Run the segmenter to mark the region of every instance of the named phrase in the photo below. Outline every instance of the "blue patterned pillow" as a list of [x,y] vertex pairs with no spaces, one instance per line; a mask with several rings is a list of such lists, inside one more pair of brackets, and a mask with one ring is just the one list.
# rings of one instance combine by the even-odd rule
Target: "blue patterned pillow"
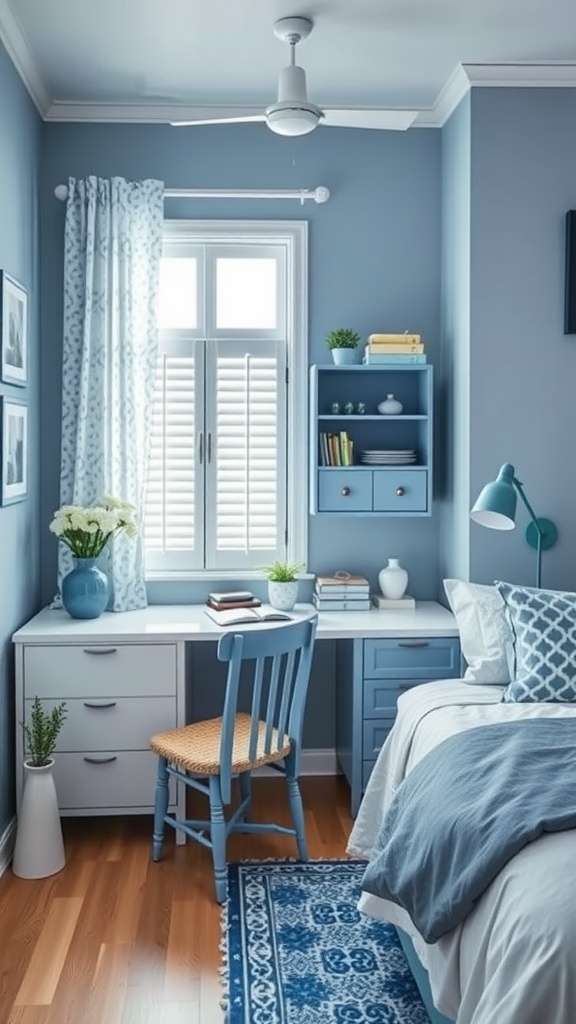
[[576,593],[522,587],[496,581],[496,586],[504,601],[513,636],[514,663],[510,682],[503,695],[504,702],[576,702]]

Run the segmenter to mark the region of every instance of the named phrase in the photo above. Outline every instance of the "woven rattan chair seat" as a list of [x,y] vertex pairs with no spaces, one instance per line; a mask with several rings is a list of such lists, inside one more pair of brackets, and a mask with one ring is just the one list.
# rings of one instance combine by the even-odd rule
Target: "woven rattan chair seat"
[[[199,775],[215,775],[220,773],[220,742],[222,718],[220,717],[155,734],[149,742],[152,750],[180,768]],[[260,721],[256,757],[252,762],[248,758],[251,721],[251,715],[244,713],[237,713],[234,720],[234,737],[232,757],[232,774],[239,774],[282,759],[290,753],[291,747],[289,738],[285,736],[278,751],[278,735],[276,729],[272,730],[271,754],[265,753],[265,723]]]

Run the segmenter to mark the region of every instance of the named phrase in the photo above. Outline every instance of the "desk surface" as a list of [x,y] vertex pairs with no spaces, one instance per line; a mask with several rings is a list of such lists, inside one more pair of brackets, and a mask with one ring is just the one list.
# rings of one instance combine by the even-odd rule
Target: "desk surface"
[[[205,614],[203,605],[152,605],[145,609],[121,613],[106,612],[96,620],[74,620],[63,610],[45,608],[13,634],[13,641],[18,644],[107,643],[135,642],[146,643],[173,641],[214,641],[225,631]],[[458,631],[455,619],[451,612],[436,602],[417,602],[415,610],[401,611],[371,609],[366,612],[320,612],[318,616],[317,639],[357,638],[458,636]],[[315,611],[312,605],[298,604],[291,614],[298,618],[307,617]],[[237,629],[258,629],[259,625],[243,627]]]

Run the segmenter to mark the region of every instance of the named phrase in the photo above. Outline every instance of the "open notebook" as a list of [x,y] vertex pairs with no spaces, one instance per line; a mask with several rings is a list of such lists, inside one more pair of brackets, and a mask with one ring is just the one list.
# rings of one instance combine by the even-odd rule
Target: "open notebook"
[[270,606],[262,606],[258,608],[242,608],[222,610],[216,610],[206,605],[204,611],[213,621],[222,626],[228,626],[238,624],[247,624],[274,621],[291,620],[293,617],[287,613],[274,609]]

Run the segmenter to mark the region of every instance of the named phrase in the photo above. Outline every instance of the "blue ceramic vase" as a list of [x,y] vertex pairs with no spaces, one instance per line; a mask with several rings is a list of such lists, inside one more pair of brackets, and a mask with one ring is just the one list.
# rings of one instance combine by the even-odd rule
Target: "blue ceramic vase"
[[62,604],[71,617],[81,619],[91,619],[99,617],[106,607],[108,600],[108,583],[106,575],[97,567],[95,558],[78,558],[74,557],[74,568],[62,579]]

